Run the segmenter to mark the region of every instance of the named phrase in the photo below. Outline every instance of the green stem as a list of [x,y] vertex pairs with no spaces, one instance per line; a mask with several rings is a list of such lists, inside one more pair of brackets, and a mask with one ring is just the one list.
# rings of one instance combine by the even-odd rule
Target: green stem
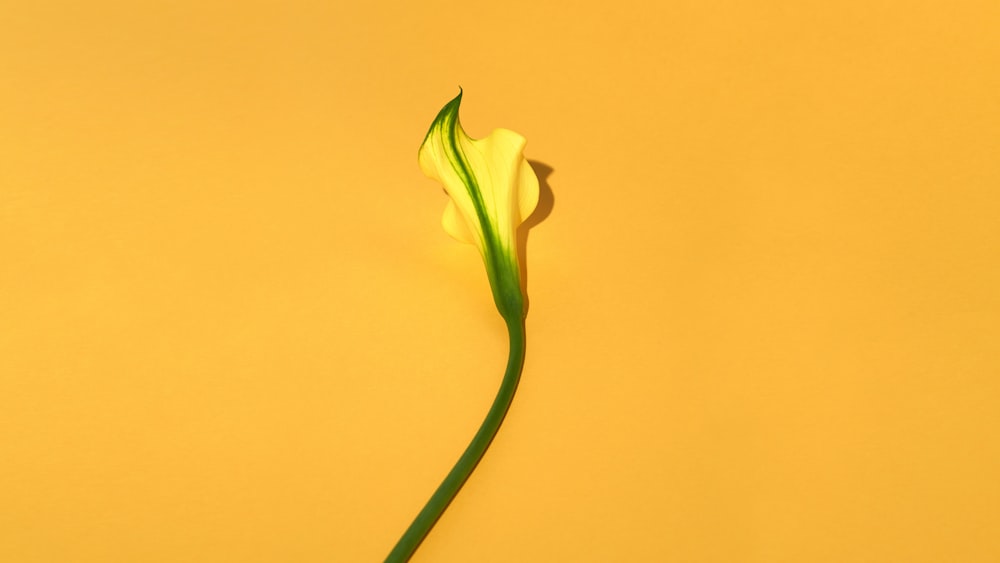
[[469,477],[483,456],[497,433],[513,399],[522,370],[525,353],[525,333],[523,320],[507,320],[510,343],[509,357],[505,373],[497,395],[484,421],[465,451],[452,469],[403,535],[386,559],[384,563],[404,563],[408,561]]

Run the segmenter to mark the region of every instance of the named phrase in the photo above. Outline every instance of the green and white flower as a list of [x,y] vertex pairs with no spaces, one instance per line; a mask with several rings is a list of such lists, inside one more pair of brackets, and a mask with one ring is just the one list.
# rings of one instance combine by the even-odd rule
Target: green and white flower
[[522,321],[524,313],[524,303],[517,253],[517,228],[534,210],[538,201],[539,187],[537,177],[522,153],[527,140],[520,135],[507,129],[496,129],[488,137],[478,140],[470,138],[462,128],[458,117],[462,96],[461,92],[438,113],[419,150],[418,157],[421,169],[428,177],[440,181],[451,198],[444,213],[443,224],[446,231],[456,239],[476,245],[484,260],[496,304],[502,316],[509,321]]
[[516,391],[523,367],[526,347],[525,324],[525,300],[521,285],[517,251],[517,227],[533,212],[538,200],[539,184],[534,172],[522,154],[526,139],[511,131],[499,128],[482,140],[471,139],[460,126],[458,115],[462,91],[437,114],[419,150],[418,157],[421,169],[428,176],[441,182],[450,198],[443,220],[446,231],[456,238],[476,245],[484,259],[495,302],[507,325],[510,345],[507,364],[499,390],[482,424],[463,453],[385,559],[385,563],[404,563],[408,561],[470,476],[496,436]]

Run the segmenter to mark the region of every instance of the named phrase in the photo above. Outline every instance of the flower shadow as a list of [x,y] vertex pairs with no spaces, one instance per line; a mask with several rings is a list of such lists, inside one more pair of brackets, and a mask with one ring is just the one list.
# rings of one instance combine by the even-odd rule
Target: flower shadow
[[525,296],[526,304],[526,312],[530,307],[530,298],[527,291],[528,282],[527,261],[527,244],[529,231],[545,220],[551,213],[554,206],[554,196],[548,179],[554,171],[553,167],[539,161],[527,160],[539,180],[539,197],[537,206],[533,212],[517,229],[517,252],[520,270],[522,292]]

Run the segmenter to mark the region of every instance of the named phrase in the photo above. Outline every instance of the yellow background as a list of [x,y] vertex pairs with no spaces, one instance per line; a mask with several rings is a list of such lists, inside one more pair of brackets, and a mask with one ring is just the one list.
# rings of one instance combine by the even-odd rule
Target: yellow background
[[0,561],[7,563],[380,562],[464,447],[493,398],[506,356],[505,334],[476,251],[449,240],[438,225],[445,197],[416,167],[416,149],[438,109],[464,87],[463,124],[474,138],[502,126],[521,132],[551,191],[547,217],[529,230],[529,347],[522,385],[506,423],[486,459],[413,560],[421,562],[1000,562],[1000,5],[996,2],[810,1],[564,2],[6,2],[0,24]]

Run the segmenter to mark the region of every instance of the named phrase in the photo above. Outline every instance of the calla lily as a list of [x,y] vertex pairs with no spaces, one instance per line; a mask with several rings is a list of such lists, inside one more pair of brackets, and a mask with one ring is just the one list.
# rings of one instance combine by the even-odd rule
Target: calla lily
[[511,403],[523,368],[525,351],[525,301],[521,286],[516,241],[516,229],[537,205],[539,186],[535,174],[523,155],[525,139],[513,131],[498,129],[485,139],[475,140],[469,137],[461,127],[458,117],[462,91],[437,114],[418,152],[419,165],[426,175],[441,182],[450,198],[443,220],[446,231],[456,238],[476,245],[484,259],[495,302],[507,325],[510,342],[508,361],[498,393],[481,426],[462,455],[389,554],[385,563],[406,563],[410,558],[474,470],[496,435]]
[[521,135],[506,129],[496,129],[488,137],[478,140],[470,138],[461,127],[458,116],[462,92],[443,107],[432,124],[417,154],[420,166],[426,176],[441,182],[451,199],[446,208],[442,222],[446,231],[456,239],[476,245],[484,260],[497,307],[506,320],[520,320],[524,313],[524,301],[521,289],[516,240],[517,227],[532,213],[538,202],[539,186],[537,178],[522,152],[527,141]]

